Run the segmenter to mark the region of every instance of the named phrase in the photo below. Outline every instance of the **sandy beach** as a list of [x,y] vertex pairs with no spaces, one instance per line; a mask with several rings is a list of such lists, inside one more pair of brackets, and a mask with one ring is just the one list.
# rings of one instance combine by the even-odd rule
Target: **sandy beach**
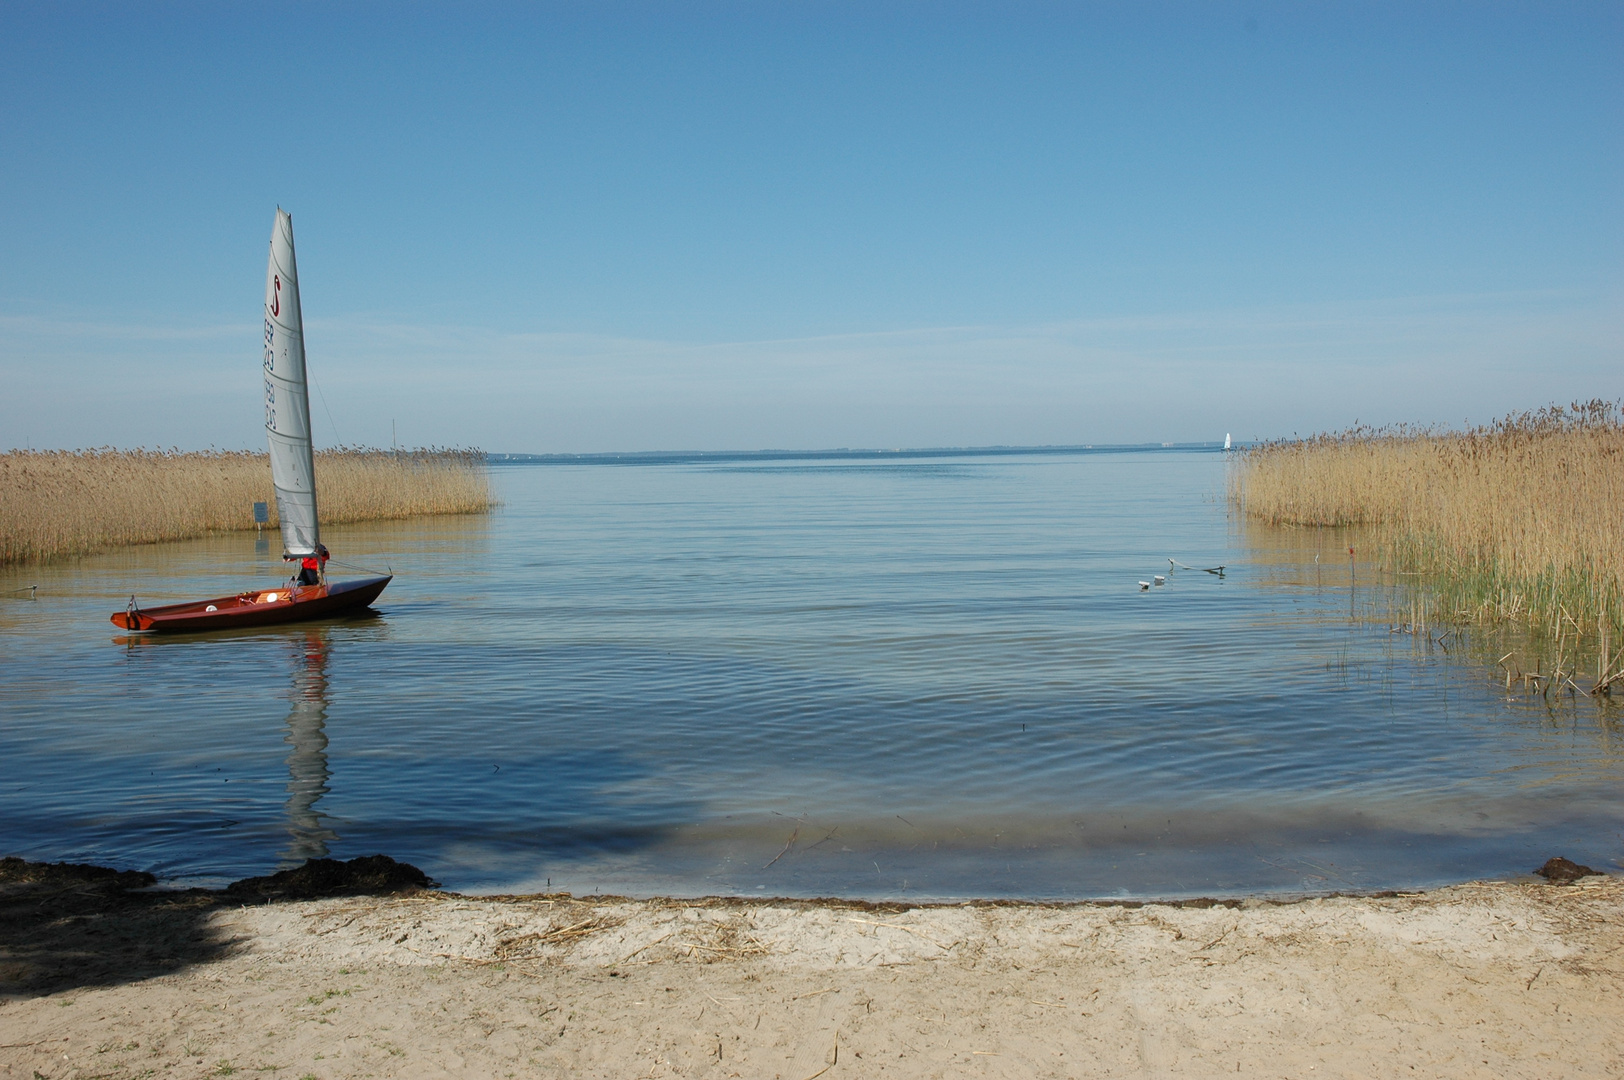
[[1624,880],[1592,876],[1573,884],[1473,883],[1422,894],[1189,904],[882,906],[834,902],[473,897],[433,892],[240,906],[218,893],[169,894],[41,885],[7,886],[0,988],[0,1076],[22,1078],[268,1075],[287,1077],[749,1077],[808,1080],[814,1077],[1375,1076],[1523,1077],[1620,1076],[1624,1067]]

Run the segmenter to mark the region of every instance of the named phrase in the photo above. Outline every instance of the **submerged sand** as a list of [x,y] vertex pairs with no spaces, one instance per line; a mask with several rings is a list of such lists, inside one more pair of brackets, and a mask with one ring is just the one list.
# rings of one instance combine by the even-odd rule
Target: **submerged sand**
[[232,907],[210,893],[95,905],[41,894],[7,912],[0,969],[0,1076],[23,1078],[260,1075],[287,1077],[755,1077],[782,1080],[851,1077],[1335,1076],[1570,1077],[1624,1075],[1624,879],[1588,878],[1570,886],[1481,882],[1421,894],[1203,906],[988,905],[896,907],[789,901],[576,900],[567,897],[481,898],[435,893]]

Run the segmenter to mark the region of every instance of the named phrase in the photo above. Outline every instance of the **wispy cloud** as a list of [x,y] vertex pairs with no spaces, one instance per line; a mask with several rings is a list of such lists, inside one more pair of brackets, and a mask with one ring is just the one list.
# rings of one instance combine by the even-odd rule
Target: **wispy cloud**
[[245,339],[252,340],[258,324],[249,322],[224,322],[208,324],[175,325],[56,316],[0,314],[0,333],[12,337],[110,342],[127,341],[155,342],[238,341]]
[[[798,337],[687,340],[409,323],[376,314],[317,319],[306,325],[313,375],[343,441],[387,440],[391,417],[403,423],[416,441],[559,450],[669,447],[885,445],[1099,441],[1290,434],[1365,420],[1474,421],[1568,397],[1624,395],[1624,308],[1605,299],[1547,293],[1395,298],[1351,303],[1169,312],[1015,325],[922,326]],[[143,441],[193,442],[201,410],[221,417],[207,440],[256,439],[257,325],[223,322],[136,325],[33,315],[0,315],[6,365],[22,372],[32,406],[7,406],[0,419],[50,431],[53,411],[100,418],[111,425],[140,402]]]

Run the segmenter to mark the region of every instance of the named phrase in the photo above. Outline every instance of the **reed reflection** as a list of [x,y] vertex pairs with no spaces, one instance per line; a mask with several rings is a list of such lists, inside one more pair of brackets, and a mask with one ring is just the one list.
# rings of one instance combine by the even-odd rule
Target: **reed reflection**
[[330,642],[326,628],[311,628],[289,638],[293,663],[291,703],[284,740],[293,748],[287,758],[288,774],[286,809],[289,844],[281,854],[282,868],[302,865],[306,859],[326,857],[329,843],[338,835],[324,824],[324,816],[316,809],[321,797],[327,793],[330,774],[326,751],[329,742],[324,730],[328,705],[327,666]]

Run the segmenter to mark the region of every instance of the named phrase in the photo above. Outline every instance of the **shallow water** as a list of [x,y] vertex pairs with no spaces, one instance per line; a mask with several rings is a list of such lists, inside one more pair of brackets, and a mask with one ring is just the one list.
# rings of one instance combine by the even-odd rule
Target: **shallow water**
[[[325,539],[343,561],[399,573],[370,618],[168,639],[124,635],[107,621],[135,591],[143,604],[227,594],[281,577],[277,542],[243,534],[122,551],[63,566],[7,571],[0,588],[39,583],[38,600],[0,599],[0,847],[10,854],[148,868],[175,882],[222,882],[308,858],[389,852],[455,888],[629,893],[1072,898],[1400,888],[1525,872],[1554,853],[1612,869],[1624,848],[1624,743],[1616,716],[1589,703],[1508,696],[1481,660],[1351,617],[1382,587],[1331,534],[1279,538],[1230,520],[1222,454],[1162,451],[920,459],[692,462],[502,466],[493,471],[503,506],[490,516],[329,528]],[[1141,592],[1169,561],[1228,567],[1224,577],[1182,570]]]

